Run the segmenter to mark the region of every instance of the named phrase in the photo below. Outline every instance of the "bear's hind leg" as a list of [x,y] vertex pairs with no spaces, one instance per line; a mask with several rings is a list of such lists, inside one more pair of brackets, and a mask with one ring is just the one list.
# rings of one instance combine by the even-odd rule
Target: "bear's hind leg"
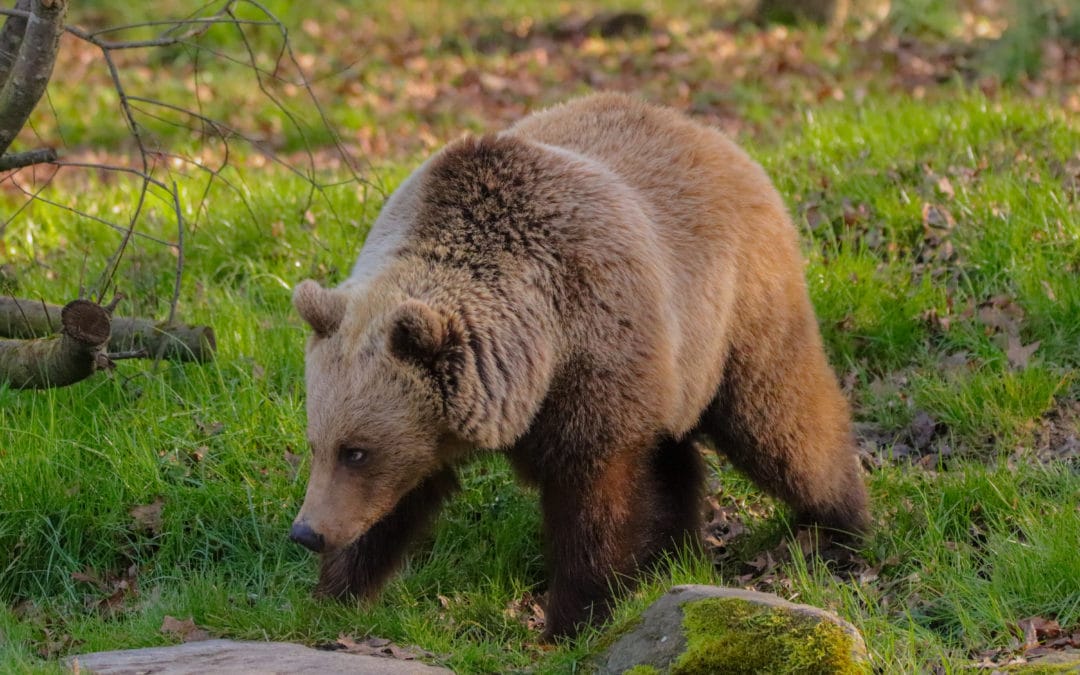
[[452,469],[445,469],[425,479],[403,498],[392,511],[351,544],[339,550],[323,554],[316,594],[342,599],[353,598],[367,599],[376,595],[385,582],[401,563],[410,544],[430,527],[444,501],[458,489],[458,481]]
[[837,532],[852,535],[864,532],[869,524],[866,492],[857,458],[847,404],[827,363],[813,320],[794,332],[795,339],[779,344],[761,343],[731,352],[721,389],[701,419],[700,430],[713,437],[719,450],[761,487],[793,507],[800,523],[820,525]]

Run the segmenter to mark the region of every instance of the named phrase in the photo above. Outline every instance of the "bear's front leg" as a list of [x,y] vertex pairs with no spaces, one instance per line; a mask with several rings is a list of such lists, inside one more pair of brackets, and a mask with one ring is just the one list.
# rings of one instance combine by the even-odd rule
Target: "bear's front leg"
[[401,499],[395,508],[350,545],[338,550],[325,553],[322,558],[317,594],[341,599],[350,598],[368,599],[376,595],[385,582],[401,563],[410,543],[427,531],[445,500],[460,487],[452,469],[444,469],[426,479]]
[[612,608],[613,593],[634,586],[638,570],[653,557],[662,539],[651,512],[657,501],[653,485],[646,472],[647,458],[636,452],[610,458],[582,475],[566,472],[546,477],[541,486],[546,555],[550,573],[546,607],[545,640],[574,636],[586,624],[597,624],[607,618]]

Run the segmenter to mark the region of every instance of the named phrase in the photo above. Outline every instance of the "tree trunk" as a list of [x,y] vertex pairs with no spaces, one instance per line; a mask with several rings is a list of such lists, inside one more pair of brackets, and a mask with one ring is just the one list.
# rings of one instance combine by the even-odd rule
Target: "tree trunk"
[[[175,361],[192,361],[202,363],[212,360],[217,345],[212,327],[157,323],[147,319],[112,317],[111,337],[108,342],[108,352],[141,352],[148,358],[159,358]],[[61,323],[61,307],[31,300],[0,297],[0,337],[17,338],[37,338],[50,335],[56,332]]]
[[[0,48],[7,48],[19,41],[17,54],[0,56],[0,74],[7,75],[0,80],[0,155],[4,154],[26,122],[45,90],[51,75],[63,28],[68,0],[30,0],[28,4],[21,0],[15,6],[20,9],[29,4],[30,18],[23,21],[25,27],[20,40],[15,39],[20,27],[19,17],[10,17],[0,32]],[[6,73],[4,65],[10,61]]]
[[24,340],[0,340],[0,381],[6,381],[15,389],[58,387],[70,385],[86,378],[108,362],[104,352],[110,336],[110,323],[108,314],[103,307],[85,300],[76,300],[63,307],[60,313],[61,333],[52,337]]
[[[9,16],[0,30],[0,89],[7,82],[8,76],[19,52],[26,29],[27,19],[20,16]],[[18,11],[30,11],[30,0],[17,0],[14,9]]]

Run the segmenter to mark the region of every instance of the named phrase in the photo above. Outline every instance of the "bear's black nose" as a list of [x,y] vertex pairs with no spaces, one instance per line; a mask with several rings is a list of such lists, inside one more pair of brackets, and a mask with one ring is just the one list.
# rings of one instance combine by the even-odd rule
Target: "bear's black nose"
[[297,521],[291,526],[290,535],[290,539],[314,552],[319,553],[324,549],[325,545],[324,537],[313,530],[306,521]]

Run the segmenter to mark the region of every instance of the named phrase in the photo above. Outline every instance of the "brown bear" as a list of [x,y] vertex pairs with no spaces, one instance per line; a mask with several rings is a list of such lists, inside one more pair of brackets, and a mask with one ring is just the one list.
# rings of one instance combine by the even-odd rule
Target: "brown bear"
[[351,277],[334,290],[306,280],[295,288],[294,305],[314,331],[306,352],[308,434],[313,454],[307,493],[290,535],[322,556],[319,591],[334,596],[371,597],[457,486],[454,467],[480,450],[503,452],[521,478],[539,487],[548,568],[547,637],[573,635],[583,623],[605,616],[614,591],[666,550],[697,537],[704,465],[695,441],[707,438],[762,488],[791,505],[801,521],[856,534],[868,525],[867,503],[845,401],[828,364],[804,280],[797,235],[780,197],[761,168],[724,135],[677,113],[614,93],[583,98],[527,117],[503,133],[455,141],[428,160],[390,197],[367,238]]

